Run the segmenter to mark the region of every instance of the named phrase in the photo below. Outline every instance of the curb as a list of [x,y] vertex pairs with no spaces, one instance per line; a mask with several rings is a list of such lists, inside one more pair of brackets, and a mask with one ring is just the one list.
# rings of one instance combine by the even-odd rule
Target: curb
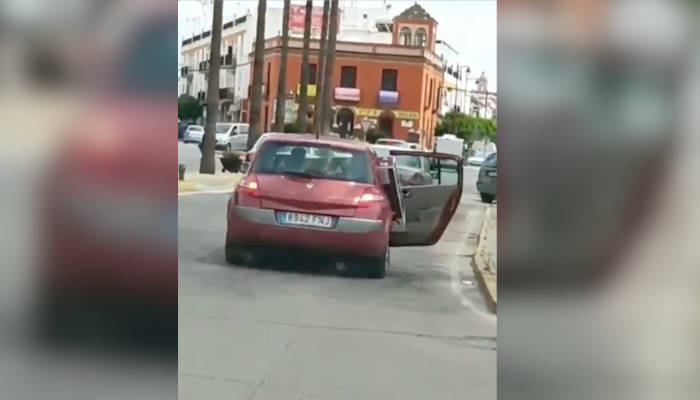
[[485,219],[477,241],[477,248],[474,254],[472,264],[473,272],[481,292],[484,297],[487,307],[493,313],[497,313],[497,277],[489,267],[490,261],[487,250],[485,249],[486,235],[490,218],[490,207],[487,206],[487,210],[485,214]]
[[189,193],[216,191],[223,191],[228,190],[232,191],[244,174],[235,173],[237,174],[212,175],[196,174],[186,175],[185,180],[183,181],[178,181],[178,195]]

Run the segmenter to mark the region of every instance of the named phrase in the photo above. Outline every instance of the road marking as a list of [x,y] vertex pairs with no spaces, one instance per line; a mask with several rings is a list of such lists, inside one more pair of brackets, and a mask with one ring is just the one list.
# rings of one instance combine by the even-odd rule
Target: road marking
[[178,196],[183,196],[199,194],[221,194],[232,193],[234,189],[224,189],[222,190],[214,190],[200,191],[186,192],[178,193]]

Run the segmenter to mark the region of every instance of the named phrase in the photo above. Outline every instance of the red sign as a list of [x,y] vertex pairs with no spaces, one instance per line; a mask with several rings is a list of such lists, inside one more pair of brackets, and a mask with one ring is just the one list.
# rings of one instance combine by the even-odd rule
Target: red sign
[[[305,24],[305,5],[290,5],[289,20],[289,28],[291,32],[298,33],[303,33]],[[311,36],[320,36],[320,32],[322,27],[323,13],[323,7],[312,7],[311,26]]]

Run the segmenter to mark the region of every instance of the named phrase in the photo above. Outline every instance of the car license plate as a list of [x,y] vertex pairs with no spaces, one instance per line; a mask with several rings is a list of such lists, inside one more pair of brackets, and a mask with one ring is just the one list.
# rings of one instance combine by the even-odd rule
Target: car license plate
[[289,212],[278,212],[278,222],[283,225],[291,225],[324,228],[328,229],[332,227],[333,219],[332,217],[328,216]]
[[487,173],[488,176],[496,177],[497,175],[497,171],[490,171],[488,172]]

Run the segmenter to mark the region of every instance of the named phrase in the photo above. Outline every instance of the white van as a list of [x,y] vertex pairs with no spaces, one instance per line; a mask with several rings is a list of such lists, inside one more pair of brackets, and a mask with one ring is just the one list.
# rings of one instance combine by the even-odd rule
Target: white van
[[229,151],[236,150],[243,151],[247,150],[247,142],[249,129],[249,125],[246,123],[241,123],[236,122],[232,123],[216,123],[216,147]]
[[452,134],[444,134],[446,135],[436,137],[436,142],[435,151],[439,153],[443,153],[455,155],[461,158],[463,157],[464,143],[463,139],[459,138]]

